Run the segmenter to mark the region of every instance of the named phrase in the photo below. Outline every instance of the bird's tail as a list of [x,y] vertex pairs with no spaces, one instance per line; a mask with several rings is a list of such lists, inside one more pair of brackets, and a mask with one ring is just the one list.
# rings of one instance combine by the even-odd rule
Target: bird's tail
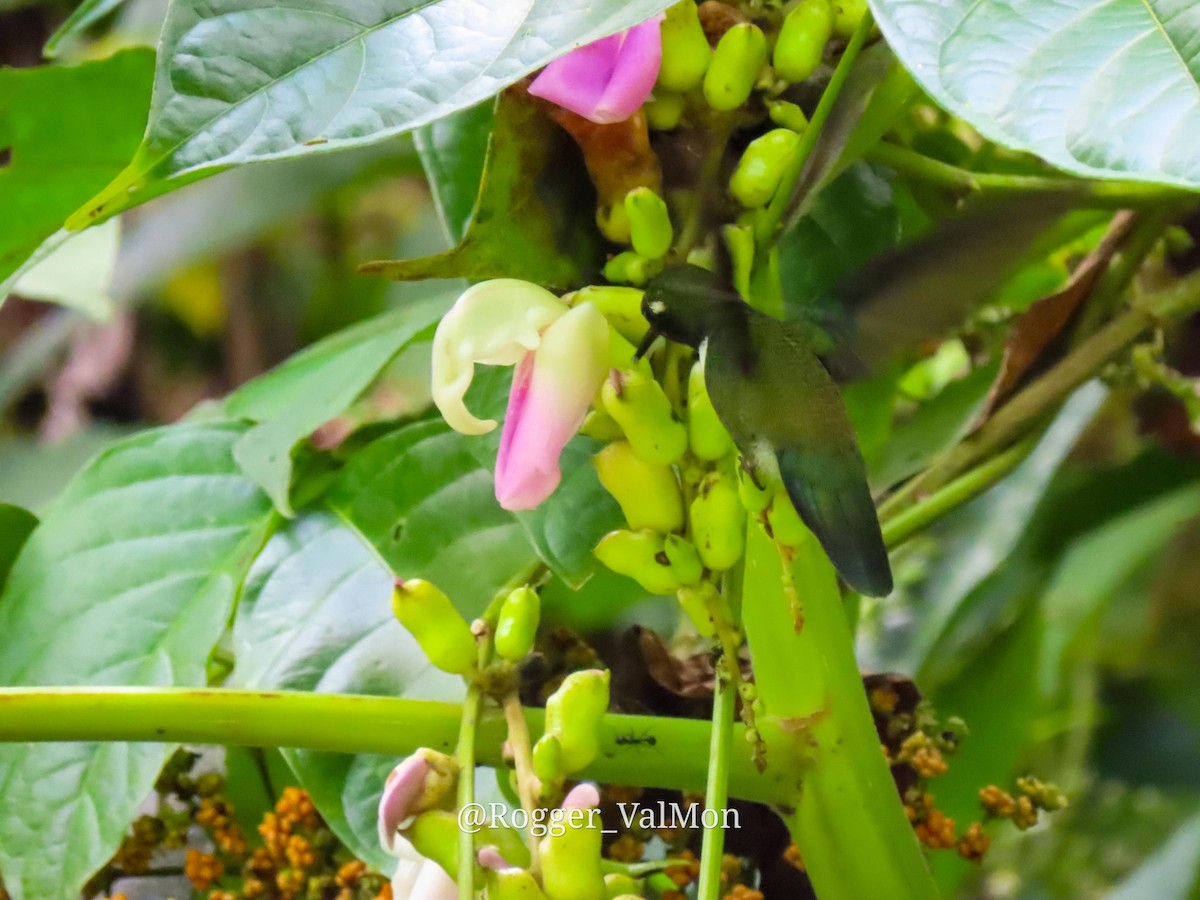
[[802,454],[786,450],[778,454],[779,470],[788,495],[801,518],[818,539],[837,571],[851,588],[867,596],[882,597],[892,592],[893,579],[875,508],[860,461],[817,454]]

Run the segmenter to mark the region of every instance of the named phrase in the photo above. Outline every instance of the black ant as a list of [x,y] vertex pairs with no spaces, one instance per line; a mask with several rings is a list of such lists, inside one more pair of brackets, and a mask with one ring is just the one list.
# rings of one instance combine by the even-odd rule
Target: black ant
[[647,732],[641,735],[634,734],[622,735],[617,735],[614,742],[619,746],[636,746],[655,747],[657,744],[657,738]]

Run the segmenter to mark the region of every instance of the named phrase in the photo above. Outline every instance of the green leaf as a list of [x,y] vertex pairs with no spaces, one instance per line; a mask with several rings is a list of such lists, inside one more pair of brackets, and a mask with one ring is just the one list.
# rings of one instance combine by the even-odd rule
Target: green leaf
[[1081,175],[1134,178],[1194,188],[1200,186],[1200,151],[1194,136],[1200,128],[1200,6],[1179,0],[1064,0],[1052,4],[1003,0],[871,0],[871,7],[889,44],[924,89],[940,104],[1003,145],[1035,153],[1056,166]]
[[356,0],[302,0],[283,6],[271,0],[180,0],[170,5],[162,37],[150,123],[143,145],[126,171],[72,223],[83,224],[90,213],[108,215],[139,201],[126,190],[136,185],[141,199],[171,189],[171,183],[249,162],[343,148],[402,133],[479,103],[568,50],[644,20],[670,4],[664,0],[611,0],[566,6],[551,0],[471,6],[456,0],[384,0],[366,5]]
[[[236,468],[232,449],[242,430],[228,425],[182,425],[150,431],[122,441],[101,454],[74,479],[23,547],[0,599],[0,685],[203,685],[206,660],[227,622],[239,587],[274,518],[267,498]],[[13,900],[76,899],[83,883],[114,851],[172,748],[161,744],[106,744],[0,745],[0,867]]]
[[125,0],[83,0],[51,36],[44,47],[44,55],[50,59],[55,59],[62,44],[80,35],[98,21],[124,4]]
[[435,205],[448,238],[456,244],[463,239],[470,221],[483,176],[488,143],[494,124],[493,103],[485,102],[431,123],[416,130],[413,135],[417,151],[429,182]]
[[330,488],[329,503],[342,518],[364,537],[397,578],[426,577],[444,590],[467,616],[477,616],[495,594],[511,577],[537,562],[521,525],[495,501],[492,474],[474,455],[468,443],[476,439],[457,434],[438,419],[408,424],[374,441],[352,455]]
[[[390,610],[391,574],[351,530],[328,514],[313,514],[299,518],[269,541],[247,581],[234,628],[235,682],[242,687],[385,695],[434,699],[458,699],[462,694],[462,680],[433,668],[407,631],[395,619]],[[335,833],[359,857],[387,873],[396,862],[379,848],[375,824],[376,810],[386,775],[398,760],[371,754],[353,756],[305,751],[284,751],[290,765]]]
[[502,94],[495,105],[495,122],[488,144],[486,162],[472,215],[460,242],[448,251],[417,259],[368,262],[360,271],[408,281],[435,278],[464,278],[476,280],[504,277],[525,279],[559,290],[578,287],[595,277],[602,260],[590,192],[578,190],[585,176],[565,134],[533,104]]
[[21,548],[32,532],[38,521],[34,514],[18,506],[0,503],[0,588],[3,588],[5,582]]
[[1194,889],[1200,874],[1200,813],[1185,821],[1174,833],[1166,843],[1146,860],[1126,879],[1105,896],[1105,900],[1144,900],[1149,897],[1158,900],[1187,900],[1194,896]]
[[292,453],[296,446],[322,424],[347,409],[393,357],[412,342],[432,338],[432,326],[449,306],[449,298],[439,297],[373,318],[322,341],[286,361],[279,367],[242,387],[227,399],[225,409],[230,416],[259,422],[238,441],[233,454],[244,472],[260,484],[283,514],[292,515],[289,493],[292,471]]
[[9,149],[12,161],[0,170],[0,300],[6,295],[23,263],[62,227],[64,221],[77,207],[115,177],[134,155],[146,123],[154,56],[150,49],[131,49],[107,59],[74,66],[0,70],[0,149]]

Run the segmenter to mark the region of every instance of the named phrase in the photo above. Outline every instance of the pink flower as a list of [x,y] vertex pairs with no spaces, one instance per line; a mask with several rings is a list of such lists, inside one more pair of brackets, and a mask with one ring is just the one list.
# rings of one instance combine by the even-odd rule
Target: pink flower
[[551,495],[561,479],[559,458],[565,446],[578,429],[608,370],[609,323],[590,303],[570,308],[541,287],[512,279],[499,279],[475,284],[464,293],[439,324],[433,343],[433,399],[449,425],[464,434],[482,434],[494,429],[496,422],[476,419],[463,403],[476,363],[516,366],[496,464],[495,491],[500,505],[509,510],[532,509]]
[[626,120],[639,109],[651,93],[659,72],[662,51],[659,22],[664,18],[661,14],[631,28],[579,48],[549,63],[530,85],[528,93],[544,99],[597,123],[611,123]]
[[455,786],[457,775],[457,765],[453,758],[422,747],[400,763],[388,774],[378,808],[377,823],[380,842],[384,850],[394,854],[398,845],[398,830],[408,819],[437,805]]

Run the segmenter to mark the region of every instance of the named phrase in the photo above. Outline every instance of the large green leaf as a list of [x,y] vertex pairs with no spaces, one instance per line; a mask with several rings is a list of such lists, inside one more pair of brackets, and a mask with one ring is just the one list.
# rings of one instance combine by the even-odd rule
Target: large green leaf
[[489,137],[494,123],[493,103],[485,102],[426,125],[414,132],[414,141],[429,183],[435,204],[447,237],[456,244],[463,239],[472,214],[483,176]]
[[[242,687],[417,697],[427,699],[456,699],[462,695],[462,680],[434,669],[406,630],[395,619],[390,609],[391,574],[352,531],[329,514],[314,514],[296,520],[267,544],[247,582],[234,627],[235,682]],[[304,751],[284,751],[290,764],[331,827],[356,855],[384,871],[396,864],[379,848],[374,814],[386,775],[397,760],[380,755],[344,755]]]
[[1200,186],[1200,22],[1200,7],[1189,0],[985,0],[871,0],[871,7],[890,45],[921,85],[935,100],[1001,144],[1032,152],[1068,171],[1090,176],[1130,177],[1191,187]]
[[367,445],[352,456],[330,489],[330,505],[372,545],[394,575],[403,578],[423,577],[439,585],[469,617],[478,615],[497,590],[518,572],[533,565],[537,558],[519,522],[496,503],[491,473],[474,455],[467,443],[475,439],[455,433],[439,419],[407,424]]
[[346,409],[394,356],[414,340],[432,338],[432,326],[449,305],[449,298],[438,297],[374,318],[335,335],[294,356],[274,370],[244,386],[226,401],[227,414],[259,422],[237,442],[233,455],[244,471],[266,490],[282,513],[291,515],[289,495],[292,470],[292,452],[297,444],[321,425]]
[[[268,499],[235,465],[232,449],[242,430],[228,425],[182,425],[147,432],[120,442],[101,454],[75,478],[23,547],[0,601],[0,685],[203,685],[207,658],[227,622],[239,586],[273,519]],[[13,900],[51,900],[77,897],[82,884],[114,852],[171,748],[162,744],[8,744],[0,748],[0,865]]]
[[142,200],[190,177],[244,163],[351,146],[407,131],[478,103],[574,47],[642,21],[670,4],[664,0],[613,0],[565,5],[552,0],[483,4],[467,0],[299,0],[282,6],[272,0],[180,0],[171,4],[161,41],[150,122],[143,144],[127,170],[72,223],[82,226],[89,211],[107,215],[138,201],[127,188],[137,186]]
[[65,219],[82,203],[112,180],[132,158],[146,122],[154,55],[150,49],[127,50],[108,59],[71,67],[48,67],[0,70],[0,149],[9,149],[12,160],[0,169],[0,301],[8,293],[14,276],[39,247],[61,228]]
[[12,566],[21,548],[37,524],[37,519],[34,514],[20,507],[8,504],[0,503],[0,589],[2,589]]

